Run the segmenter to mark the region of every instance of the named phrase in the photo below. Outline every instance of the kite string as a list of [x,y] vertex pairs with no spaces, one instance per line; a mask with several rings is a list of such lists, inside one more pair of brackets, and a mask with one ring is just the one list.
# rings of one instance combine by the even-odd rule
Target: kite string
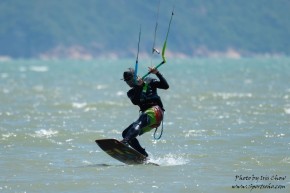
[[[160,63],[154,68],[156,69],[158,68],[165,63],[166,63],[165,55],[165,51],[167,46],[167,41],[171,25],[172,19],[174,15],[174,5],[172,11],[172,12],[170,20],[168,27],[167,34],[166,32],[166,37],[163,45],[162,52],[162,59],[163,59],[161,63]],[[144,75],[143,76],[142,78],[144,81],[144,77],[145,78],[152,72],[148,72]]]
[[141,26],[140,24],[139,37],[138,42],[138,46],[136,60],[134,72],[134,83],[137,84],[137,80],[138,66],[138,62],[139,50],[140,46],[141,32]]
[[159,1],[156,17],[156,23],[155,25],[154,36],[152,49],[151,60],[151,67],[153,67],[153,63],[152,60],[153,62],[153,57],[155,52],[159,54],[160,52],[155,48],[156,42],[156,37],[158,26],[159,15],[160,5],[161,0],[159,0]]

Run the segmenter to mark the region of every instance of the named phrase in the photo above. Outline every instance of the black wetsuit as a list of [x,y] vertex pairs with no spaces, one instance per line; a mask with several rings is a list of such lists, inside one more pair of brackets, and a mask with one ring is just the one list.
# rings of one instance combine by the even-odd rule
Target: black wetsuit
[[147,109],[157,105],[164,111],[163,105],[161,100],[157,93],[157,88],[162,89],[166,89],[170,88],[165,78],[158,72],[156,75],[158,77],[159,81],[155,79],[149,77],[144,79],[144,83],[140,86],[138,85],[134,87],[127,92],[127,96],[129,97],[131,101],[134,105],[138,105],[140,108],[141,114],[137,121],[134,122],[128,127],[123,131],[122,135],[124,139],[123,140],[136,150],[143,154],[143,155],[148,156],[148,155],[145,151],[140,145],[137,139],[136,138],[137,136],[143,134],[141,133],[140,133],[142,128],[147,126],[149,123],[149,118],[146,113],[144,113]]
[[147,109],[151,107],[156,105],[160,106],[164,111],[163,106],[163,105],[161,100],[157,93],[157,88],[162,89],[166,89],[170,88],[165,78],[159,73],[155,74],[159,79],[159,81],[155,79],[148,77],[144,79],[144,83],[140,86],[136,86],[128,91],[127,95],[130,99],[134,105],[138,105],[140,107],[140,111],[144,112]]

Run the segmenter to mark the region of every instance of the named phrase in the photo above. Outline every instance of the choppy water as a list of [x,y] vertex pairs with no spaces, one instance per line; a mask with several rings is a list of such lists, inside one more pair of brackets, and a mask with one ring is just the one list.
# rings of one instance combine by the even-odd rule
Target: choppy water
[[[170,84],[170,90],[159,92],[166,109],[163,137],[159,141],[155,141],[151,133],[144,135],[139,139],[149,153],[152,161],[162,165],[159,167],[147,165],[131,166],[125,165],[113,159],[106,154],[94,143],[94,139],[107,138],[121,139],[121,131],[138,117],[138,107],[132,106],[126,95],[127,87],[121,79],[123,70],[134,65],[134,59],[127,60],[61,61],[19,60],[0,63],[0,192],[155,192],[201,192],[212,193],[223,192],[250,192],[254,185],[274,185],[279,189],[255,187],[251,192],[289,192],[290,186],[290,58],[254,58],[250,59],[204,59],[170,60],[160,69]],[[141,62],[139,72],[146,73],[146,65]],[[245,185],[237,190],[236,186]]]

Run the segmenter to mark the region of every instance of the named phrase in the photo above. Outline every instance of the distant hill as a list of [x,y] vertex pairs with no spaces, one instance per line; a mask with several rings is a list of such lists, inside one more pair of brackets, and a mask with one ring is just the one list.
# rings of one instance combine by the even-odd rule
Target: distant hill
[[[136,55],[139,27],[142,26],[142,33],[140,49],[143,55],[150,54],[152,44],[157,11],[159,0],[75,0],[0,0],[0,56],[6,56],[16,58],[47,57],[96,57],[100,56],[113,57],[131,57]],[[289,37],[290,33],[290,10],[290,1],[286,0],[206,0],[182,0],[178,1],[170,0],[161,0],[158,24],[157,39],[157,46],[162,47],[171,13],[175,1],[175,12],[168,41],[168,55],[179,56],[206,56],[216,54],[230,53],[238,55],[271,54],[290,55]]]

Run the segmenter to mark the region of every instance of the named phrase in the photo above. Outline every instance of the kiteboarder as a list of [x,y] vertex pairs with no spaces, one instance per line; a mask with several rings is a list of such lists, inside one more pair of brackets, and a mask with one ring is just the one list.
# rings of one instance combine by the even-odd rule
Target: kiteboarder
[[157,93],[157,89],[168,89],[169,86],[166,80],[160,72],[155,68],[149,67],[149,72],[156,75],[159,80],[149,77],[143,78],[138,77],[134,80],[134,69],[131,68],[123,73],[123,79],[128,85],[131,89],[127,93],[128,97],[134,105],[138,105],[140,108],[140,113],[139,118],[125,129],[122,134],[123,138],[122,143],[129,145],[136,150],[148,158],[148,155],[144,148],[142,148],[139,142],[136,137],[141,135],[152,130],[153,128],[157,128],[161,123],[163,119],[164,111],[163,105],[161,99]]

